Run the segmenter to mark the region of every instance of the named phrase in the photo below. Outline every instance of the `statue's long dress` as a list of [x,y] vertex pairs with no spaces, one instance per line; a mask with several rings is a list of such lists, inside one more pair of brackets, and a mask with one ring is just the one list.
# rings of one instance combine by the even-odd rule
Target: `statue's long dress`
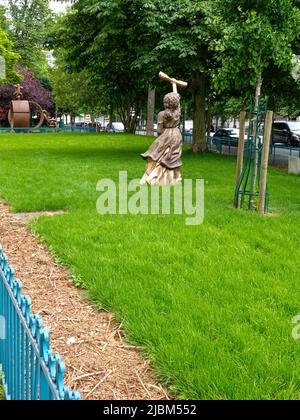
[[147,162],[147,169],[141,181],[142,185],[148,184],[151,185],[174,185],[182,182],[181,169],[182,164],[181,158],[182,152],[182,136],[179,129],[180,117],[180,112],[176,114],[179,116],[174,118],[168,111],[163,111],[158,116],[158,132],[159,136],[156,140],[150,147],[147,152],[141,155]]

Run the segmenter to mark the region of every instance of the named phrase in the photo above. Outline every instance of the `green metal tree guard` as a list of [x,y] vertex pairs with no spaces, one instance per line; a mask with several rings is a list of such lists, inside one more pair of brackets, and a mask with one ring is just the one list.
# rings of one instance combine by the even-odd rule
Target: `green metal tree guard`
[[[255,105],[255,99],[251,98],[249,102],[249,106],[247,110],[249,123],[247,138],[245,149],[245,156],[242,174],[236,188],[234,204],[236,208],[246,208],[250,210],[255,210],[258,206],[259,191],[263,142],[265,127],[265,120],[268,104],[268,98],[258,97],[258,106]],[[268,214],[269,204],[269,191],[267,186],[266,194],[265,211]]]

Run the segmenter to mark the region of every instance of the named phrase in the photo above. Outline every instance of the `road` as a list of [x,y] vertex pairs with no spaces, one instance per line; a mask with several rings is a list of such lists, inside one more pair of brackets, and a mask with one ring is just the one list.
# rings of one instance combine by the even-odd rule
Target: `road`
[[[272,148],[272,150],[270,154],[269,163],[275,165],[273,164],[278,165],[288,168],[288,164],[289,156],[300,157],[300,148],[296,149],[297,148],[288,148],[281,145],[277,145]],[[237,148],[235,147],[222,146],[222,154],[237,156]],[[215,145],[211,145],[209,150],[216,151],[217,151]]]
[[[300,148],[295,148],[287,147],[283,145],[276,144],[272,148],[270,155],[269,163],[282,166],[287,168],[288,164],[289,156],[300,157]],[[231,146],[231,147],[223,145],[222,148],[222,154],[237,156],[237,147]],[[217,152],[217,148],[212,142],[208,142],[209,150]],[[186,136],[184,144],[192,144],[192,136]]]

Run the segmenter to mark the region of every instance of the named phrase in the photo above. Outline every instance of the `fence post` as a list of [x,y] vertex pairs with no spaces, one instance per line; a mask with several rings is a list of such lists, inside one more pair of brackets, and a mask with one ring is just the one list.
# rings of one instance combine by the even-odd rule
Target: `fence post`
[[266,194],[267,178],[269,158],[270,145],[272,129],[273,119],[273,111],[268,111],[266,116],[265,129],[263,145],[262,157],[261,166],[260,183],[259,202],[258,209],[259,207],[259,214],[264,215],[266,210]]
[[5,323],[5,337],[0,337],[0,371],[3,375],[4,388],[7,399],[16,400],[80,400],[80,394],[64,386],[64,377],[65,369],[64,364],[59,355],[53,356],[50,350],[50,339],[48,330],[43,329],[43,323],[40,317],[31,313],[31,301],[29,297],[22,295],[22,283],[14,277],[14,269],[8,265],[8,261],[0,246],[0,320]]

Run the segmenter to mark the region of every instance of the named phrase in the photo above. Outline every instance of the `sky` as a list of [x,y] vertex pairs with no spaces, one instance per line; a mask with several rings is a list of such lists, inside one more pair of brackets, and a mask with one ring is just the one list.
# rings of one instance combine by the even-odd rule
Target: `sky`
[[67,2],[63,3],[54,1],[50,1],[49,3],[52,10],[57,13],[63,12],[66,8],[69,2]]
[[[54,12],[59,13],[65,11],[66,7],[71,3],[68,1],[66,1],[63,3],[49,0],[50,7]],[[6,0],[0,0],[0,5],[4,5],[6,4]]]

